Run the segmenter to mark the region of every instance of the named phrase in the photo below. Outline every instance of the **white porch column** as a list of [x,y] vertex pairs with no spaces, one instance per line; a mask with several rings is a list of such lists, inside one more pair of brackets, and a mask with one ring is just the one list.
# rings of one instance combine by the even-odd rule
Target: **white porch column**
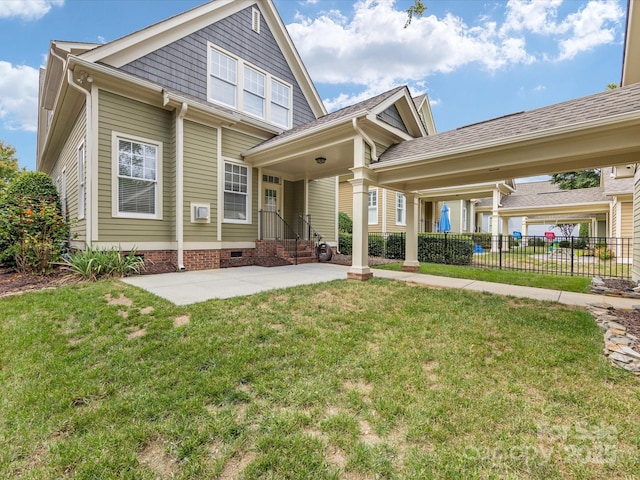
[[500,191],[496,187],[493,192],[493,202],[491,222],[492,248],[492,252],[499,252],[499,239],[498,237],[500,233],[500,219],[498,210],[500,202]]
[[404,271],[414,272],[418,270],[420,266],[418,259],[418,242],[417,240],[419,212],[418,205],[419,198],[413,193],[405,193],[406,205],[406,237],[405,260],[401,269]]
[[352,265],[347,274],[347,278],[366,281],[374,276],[368,265],[368,199],[369,187],[372,183],[369,176],[370,170],[364,166],[352,168],[354,178],[350,182],[353,188],[353,226]]
[[528,217],[524,216],[522,218],[522,230],[521,232],[523,237],[527,237],[528,235],[528,225],[527,220],[528,222]]
[[476,212],[475,207],[476,209],[477,200],[473,199],[470,201],[469,222],[469,233],[475,233],[476,231]]
[[509,218],[507,217],[503,217],[501,218],[502,222],[502,229],[501,229],[503,236],[503,241],[502,250],[505,251],[509,250],[509,233],[508,222]]

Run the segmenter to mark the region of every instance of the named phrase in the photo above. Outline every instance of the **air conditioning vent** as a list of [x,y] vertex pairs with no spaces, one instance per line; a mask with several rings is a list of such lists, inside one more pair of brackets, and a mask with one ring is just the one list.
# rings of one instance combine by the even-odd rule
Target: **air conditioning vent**
[[204,220],[208,219],[209,215],[209,207],[199,206],[198,207],[194,207],[195,209],[195,214],[194,216],[196,220]]

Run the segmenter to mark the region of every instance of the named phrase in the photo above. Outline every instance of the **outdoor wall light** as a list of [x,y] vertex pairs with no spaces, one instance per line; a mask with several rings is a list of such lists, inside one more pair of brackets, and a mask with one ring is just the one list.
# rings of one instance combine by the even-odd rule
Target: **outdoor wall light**
[[317,157],[316,159],[315,157],[315,162],[319,165],[321,165],[325,163],[326,162],[326,158],[324,157]]

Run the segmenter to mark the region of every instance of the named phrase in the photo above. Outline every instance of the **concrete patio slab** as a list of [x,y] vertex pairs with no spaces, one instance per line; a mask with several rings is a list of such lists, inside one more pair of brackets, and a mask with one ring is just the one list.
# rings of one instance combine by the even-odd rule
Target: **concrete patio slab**
[[[126,278],[124,282],[147,290],[178,305],[187,305],[213,299],[223,299],[254,294],[270,290],[346,279],[349,267],[326,263],[317,263],[267,268],[256,266],[142,276]],[[591,303],[607,303],[618,309],[631,309],[633,305],[640,304],[639,300],[580,293],[564,292],[548,289],[503,284],[398,271],[372,269],[374,277],[407,282],[434,288],[453,288],[553,302],[584,307]]]

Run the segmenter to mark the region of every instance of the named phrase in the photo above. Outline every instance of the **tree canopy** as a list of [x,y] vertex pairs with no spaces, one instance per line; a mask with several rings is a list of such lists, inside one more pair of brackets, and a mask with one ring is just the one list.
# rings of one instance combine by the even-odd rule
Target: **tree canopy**
[[12,178],[13,178],[22,171],[21,170],[18,165],[18,160],[15,156],[16,150],[13,146],[7,144],[0,140],[0,193],[5,190]]
[[565,190],[570,190],[583,188],[596,187],[600,185],[600,169],[591,169],[589,170],[585,170],[568,172],[550,175],[552,176],[551,182],[559,186],[560,189]]
[[407,19],[404,28],[407,28],[411,23],[414,16],[418,17],[422,16],[427,9],[422,0],[414,0],[414,4],[407,9]]

